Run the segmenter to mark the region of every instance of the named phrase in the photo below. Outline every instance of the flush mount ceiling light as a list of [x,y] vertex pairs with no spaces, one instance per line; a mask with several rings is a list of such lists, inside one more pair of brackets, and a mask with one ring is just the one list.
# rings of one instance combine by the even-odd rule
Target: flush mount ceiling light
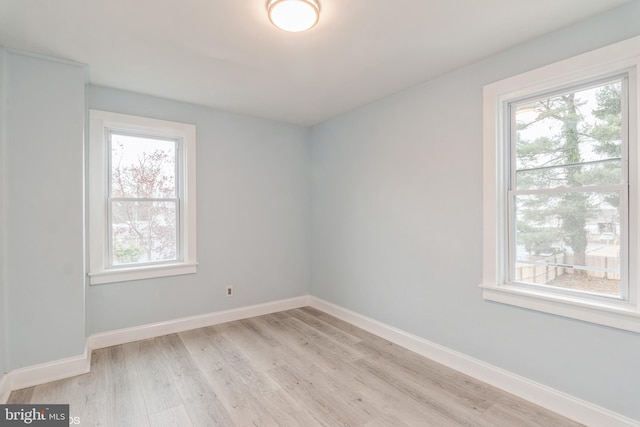
[[274,25],[286,31],[295,32],[304,31],[314,26],[318,22],[320,6],[317,0],[269,0],[267,7],[269,18]]

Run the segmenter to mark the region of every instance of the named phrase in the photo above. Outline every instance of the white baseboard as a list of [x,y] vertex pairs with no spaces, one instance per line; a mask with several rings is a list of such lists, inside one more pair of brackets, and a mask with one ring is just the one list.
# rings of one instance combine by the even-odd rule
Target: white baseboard
[[302,307],[309,305],[310,296],[304,296],[245,307],[167,321],[90,335],[87,346],[92,350],[123,344],[136,341],[218,324]]
[[430,359],[529,401],[587,426],[600,427],[640,427],[640,422],[621,415],[570,395],[530,380],[422,338],[315,297],[310,297],[310,305],[315,308],[338,318]]
[[6,404],[9,398],[11,391],[12,391],[9,382],[7,374],[4,374],[0,380],[0,404]]
[[90,372],[91,352],[86,346],[83,354],[49,362],[12,370],[3,377],[3,381],[7,384],[8,393],[5,399],[8,399],[10,392],[16,390],[71,377]]

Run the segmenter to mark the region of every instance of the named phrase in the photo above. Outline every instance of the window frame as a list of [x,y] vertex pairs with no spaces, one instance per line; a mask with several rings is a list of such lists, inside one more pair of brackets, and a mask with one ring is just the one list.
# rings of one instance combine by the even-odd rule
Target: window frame
[[[89,113],[89,168],[88,172],[89,184],[89,215],[88,222],[89,244],[89,281],[90,285],[145,279],[197,273],[196,244],[196,164],[195,157],[196,129],[195,125],[91,109]],[[111,266],[109,213],[110,199],[110,147],[109,132],[130,134],[176,140],[176,178],[178,206],[177,247],[178,252],[176,261]]]
[[[637,170],[640,163],[638,144],[639,100],[638,71],[640,67],[640,36],[486,85],[483,91],[483,160],[484,168],[483,201],[483,278],[481,286],[484,299],[627,330],[640,332],[640,290],[638,272],[640,257],[638,249],[639,237],[638,229],[639,217],[640,183]],[[626,238],[628,248],[627,269],[629,289],[627,300],[577,294],[551,288],[521,285],[509,281],[509,230],[510,202],[508,193],[511,170],[510,145],[510,104],[532,97],[565,89],[628,73],[629,93],[628,137],[629,181],[628,232]]]
[[[180,212],[180,202],[183,198],[184,189],[183,181],[181,177],[182,165],[181,161],[183,149],[182,138],[161,136],[155,134],[126,132],[111,128],[106,130],[108,161],[107,172],[108,176],[107,187],[107,240],[107,269],[118,269],[151,265],[163,265],[182,261],[184,251],[182,247]],[[175,208],[176,255],[175,260],[159,261],[147,261],[143,263],[129,264],[116,264],[114,258],[114,235],[113,220],[114,204],[128,202],[170,202],[174,204]],[[134,137],[144,139],[170,141],[173,145],[174,167],[174,198],[145,198],[128,196],[114,197],[113,178],[113,151],[114,135]]]
[[[517,262],[514,251],[517,233],[515,222],[516,203],[515,199],[520,195],[549,195],[584,194],[602,192],[616,192],[620,194],[621,238],[620,244],[621,252],[621,265],[628,266],[628,228],[629,220],[628,216],[629,150],[629,134],[628,130],[629,112],[628,108],[629,98],[629,69],[623,72],[592,80],[558,91],[554,91],[519,100],[511,100],[505,103],[505,117],[509,116],[509,134],[508,149],[510,153],[509,160],[509,167],[505,168],[508,174],[507,205],[509,229],[507,247],[509,252],[507,256],[508,271],[507,276],[509,281],[521,286],[537,288],[544,285],[517,281],[514,277]],[[517,188],[517,176],[518,172],[516,148],[517,141],[514,123],[515,119],[515,109],[520,104],[529,103],[533,100],[547,99],[554,96],[601,86],[613,82],[620,82],[622,99],[621,115],[626,117],[622,124],[622,151],[620,162],[622,182],[615,184],[593,184],[581,186],[559,186],[548,188],[524,189]],[[613,299],[629,301],[629,284],[628,269],[621,269],[620,273],[621,289],[621,297],[584,292],[582,296],[591,299],[598,299],[606,301]],[[553,292],[575,295],[579,292],[568,289],[556,288]],[[582,162],[578,164],[586,164],[590,162]]]

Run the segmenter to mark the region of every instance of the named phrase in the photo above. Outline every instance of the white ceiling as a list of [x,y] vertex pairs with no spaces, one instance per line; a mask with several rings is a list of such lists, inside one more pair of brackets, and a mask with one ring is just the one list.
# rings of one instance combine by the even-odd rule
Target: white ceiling
[[287,33],[272,26],[266,15],[267,0],[0,0],[0,45],[89,64],[91,84],[124,89],[302,125],[316,124],[332,116],[419,83],[545,33],[582,20],[631,0],[321,0],[321,18],[317,26],[305,33]]

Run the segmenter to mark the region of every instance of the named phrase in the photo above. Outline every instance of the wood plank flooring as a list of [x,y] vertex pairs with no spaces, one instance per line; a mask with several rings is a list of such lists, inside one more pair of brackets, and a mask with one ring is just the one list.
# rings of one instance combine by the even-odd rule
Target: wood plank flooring
[[315,309],[302,308],[93,351],[90,373],[13,392],[8,403],[70,403],[70,416],[78,417],[82,426],[178,426],[182,427],[223,426],[354,426],[377,427],[426,426],[509,426],[578,426],[578,424],[502,391],[445,367]]

